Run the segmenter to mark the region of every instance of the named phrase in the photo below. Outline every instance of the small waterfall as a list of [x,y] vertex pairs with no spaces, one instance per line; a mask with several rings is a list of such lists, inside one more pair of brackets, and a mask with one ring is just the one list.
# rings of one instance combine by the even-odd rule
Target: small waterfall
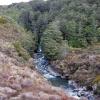
[[72,80],[68,81],[66,79],[62,79],[59,74],[53,71],[50,64],[49,64],[47,59],[45,57],[42,51],[42,49],[40,45],[39,47],[36,54],[34,56],[35,63],[36,65],[36,69],[47,79],[52,83],[52,85],[63,88],[68,94],[69,92],[69,95],[73,96],[77,99],[79,100],[81,96],[87,97],[88,99],[89,100],[94,100],[93,95],[93,93],[91,92],[86,91],[86,88],[84,87],[78,87],[76,83],[73,81]]

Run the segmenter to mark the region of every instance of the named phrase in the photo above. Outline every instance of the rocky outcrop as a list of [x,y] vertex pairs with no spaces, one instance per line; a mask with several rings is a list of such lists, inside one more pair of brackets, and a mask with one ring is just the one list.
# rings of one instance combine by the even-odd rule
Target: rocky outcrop
[[[60,73],[63,78],[73,79],[74,80],[78,83],[80,84],[78,85],[83,85],[87,86],[88,89],[89,86],[93,86],[95,83],[99,85],[96,86],[100,85],[100,76],[99,78],[100,72],[100,53],[97,54],[92,52],[93,53],[86,52],[88,53],[81,52],[75,53],[77,52],[71,53],[73,52],[69,53],[65,59],[61,61],[61,59],[59,62],[59,60],[52,62],[52,66],[53,65],[55,70],[59,73]],[[98,77],[97,82],[97,83],[93,81],[97,79],[95,78]]]

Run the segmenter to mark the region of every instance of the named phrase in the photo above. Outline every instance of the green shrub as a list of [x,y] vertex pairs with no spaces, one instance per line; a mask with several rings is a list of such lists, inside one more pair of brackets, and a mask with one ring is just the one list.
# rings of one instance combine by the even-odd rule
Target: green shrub
[[43,47],[43,50],[45,55],[49,60],[53,60],[58,59],[59,51],[59,45],[55,40],[48,38],[44,39],[43,40],[43,45],[42,43]]
[[95,79],[93,80],[93,84],[97,84],[100,83],[100,75],[97,75]]
[[23,27],[16,23],[13,24],[16,25],[16,29],[17,29],[20,34],[21,32],[19,40],[18,38],[17,40],[21,43],[22,47],[26,50],[31,54],[33,54],[33,53],[36,48],[36,34],[33,33],[29,31],[26,31]]
[[25,49],[31,54],[34,52],[35,48],[35,42],[36,42],[34,34],[30,32],[25,32],[21,35],[23,36],[20,38],[21,43],[24,48]]
[[24,59],[27,60],[31,57],[30,56],[28,52],[23,48],[20,42],[16,42],[13,44],[15,48],[19,55],[20,56]]
[[62,34],[59,30],[58,22],[55,22],[51,24],[50,25],[46,31],[44,33],[41,40],[42,40],[42,45],[45,56],[50,60],[53,60],[60,59],[64,58],[66,49],[65,44],[64,46],[65,43],[63,39]]
[[2,16],[0,16],[0,24],[4,24],[7,23],[7,19]]
[[74,37],[70,37],[69,41],[68,42],[69,46],[71,46],[75,48],[80,48],[88,46],[87,45],[87,43],[85,39],[83,38]]

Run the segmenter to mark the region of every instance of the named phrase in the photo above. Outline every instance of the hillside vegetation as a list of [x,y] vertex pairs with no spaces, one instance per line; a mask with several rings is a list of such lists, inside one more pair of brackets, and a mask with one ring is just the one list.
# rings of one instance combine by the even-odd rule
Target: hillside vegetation
[[[30,48],[34,50],[34,36],[30,33],[32,32],[26,32],[26,31],[11,20],[9,18],[2,16],[0,16],[0,100],[49,100],[49,99],[54,100],[58,99],[61,100],[71,100],[72,98],[73,97],[68,97],[61,89],[51,86],[44,77],[43,77],[33,68],[35,67],[32,59],[29,52],[30,50]],[[44,88],[45,85],[45,90]]]
[[[62,41],[66,40],[66,44],[70,47],[79,48],[85,48],[90,45],[92,45],[98,42],[100,42],[100,1],[98,0],[94,1],[96,0],[50,0],[46,1],[40,0],[34,0],[27,3],[14,4],[4,7],[2,7],[1,12],[2,13],[7,16],[9,15],[12,18],[25,27],[28,31],[32,31],[34,35],[35,33],[37,38],[36,40],[37,44],[41,42],[43,43],[43,49],[45,54],[48,59],[53,60],[52,55],[55,59],[59,59],[59,55],[61,55],[59,50],[60,50],[63,48],[61,47],[61,49],[57,48],[61,46],[61,44],[61,43],[56,41],[56,38],[60,38],[59,42],[60,41]],[[54,34],[55,32],[55,38],[52,38]],[[65,52],[65,48],[61,51],[64,52]],[[44,41],[41,41],[41,36],[43,39]],[[54,49],[55,50],[50,50],[50,48]],[[54,26],[53,28],[49,28],[52,26]],[[44,35],[46,32],[46,36]],[[51,34],[48,33],[52,32],[51,33]],[[50,40],[51,44],[49,42]],[[47,43],[45,44],[44,42],[45,42]],[[61,35],[58,34],[60,33]]]
[[6,42],[5,47],[6,48],[8,48],[9,45],[9,50],[11,45],[11,48],[14,46],[20,57],[21,56],[24,60],[28,60],[30,57],[30,53],[29,55],[30,50],[33,50],[33,52],[35,48],[35,44],[34,37],[31,32],[27,32],[17,24],[13,22],[9,18],[2,16],[0,16],[0,40],[1,42],[0,48],[3,49],[3,47],[1,47],[5,44],[1,44],[4,42]]
[[[18,67],[19,75],[20,73],[22,77],[23,77],[22,73],[23,68],[19,68],[18,66],[22,66],[34,67],[30,63],[29,61],[34,51],[38,51],[37,50],[40,45],[42,48],[43,53],[48,60],[50,61],[53,66],[54,70],[56,70],[61,76],[66,78],[66,76],[74,80],[81,85],[89,87],[96,85],[95,90],[96,90],[96,94],[100,94],[100,0],[46,0],[48,1],[40,0],[33,0],[27,3],[14,3],[10,5],[6,6],[0,6],[0,58],[2,65],[8,71],[9,75],[12,74],[12,75],[17,77],[16,75],[17,71],[16,67],[17,68]],[[35,88],[37,89],[37,96],[40,90],[45,92],[44,94],[39,93],[40,97],[38,99],[43,100],[42,96],[45,96],[52,98],[54,92],[53,89],[50,89],[51,87],[47,86],[46,90],[42,90],[44,85],[46,85],[44,81],[37,80],[37,76],[34,82],[27,81],[33,85],[39,85]],[[31,78],[31,74],[35,72],[28,68],[28,77],[30,77],[30,80],[35,77],[34,74]],[[16,73],[13,74],[13,71],[10,73],[10,71],[6,68],[10,66],[10,70],[14,70],[12,68],[11,65],[17,66],[13,68],[16,68],[14,69]],[[55,95],[56,95],[60,94],[61,98],[63,98],[61,93],[56,92]],[[33,91],[30,85],[29,91]],[[47,92],[51,95],[47,96]],[[53,96],[54,100],[55,100],[56,96]],[[50,91],[48,92],[48,87],[49,87]],[[1,68],[6,72],[3,68],[3,67],[0,67]],[[4,73],[3,72],[2,70],[0,74]],[[27,84],[26,80],[25,78],[26,86]],[[43,86],[39,84],[43,83]],[[10,64],[7,65],[8,61]],[[31,63],[34,61],[32,59]],[[65,94],[63,96],[66,98]],[[38,88],[41,88],[39,91]],[[65,99],[60,99],[63,100],[67,100]],[[17,78],[16,78],[16,82],[17,82]],[[40,76],[39,74],[38,79]],[[24,90],[27,91],[27,89]]]

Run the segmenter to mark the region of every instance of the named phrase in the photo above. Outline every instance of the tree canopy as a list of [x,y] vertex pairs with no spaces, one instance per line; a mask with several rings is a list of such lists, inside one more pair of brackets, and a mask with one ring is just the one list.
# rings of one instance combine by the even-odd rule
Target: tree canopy
[[[44,42],[43,43],[44,52],[49,52],[48,55],[49,59],[50,57],[53,58],[54,56],[54,55],[58,54],[59,48],[61,46],[60,42],[63,43],[62,41],[66,41],[67,44],[68,42],[68,46],[80,48],[86,47],[100,41],[100,0],[46,0],[48,1],[40,0],[34,0],[27,3],[13,4],[6,7],[3,7],[0,12],[1,12],[6,15],[9,15],[19,23],[25,27],[25,29],[32,31],[34,33],[36,33],[37,41],[39,44],[41,41],[41,37]],[[49,54],[50,53],[51,53],[51,49],[55,52],[54,54]],[[47,51],[45,50],[48,49]],[[52,55],[53,57],[50,56]],[[56,51],[55,49],[56,47]]]

